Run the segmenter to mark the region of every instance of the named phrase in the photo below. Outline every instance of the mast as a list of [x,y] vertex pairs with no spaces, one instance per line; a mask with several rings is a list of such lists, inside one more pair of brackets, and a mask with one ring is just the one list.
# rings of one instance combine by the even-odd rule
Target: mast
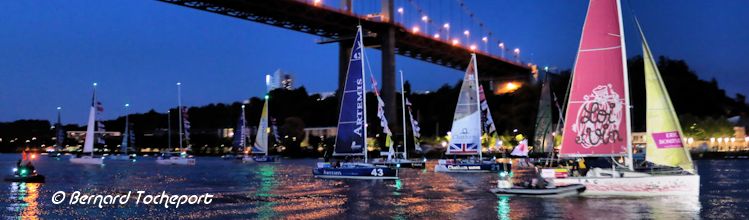
[[[91,115],[93,115],[93,120],[89,120],[94,122],[93,123],[93,131],[92,136],[94,140],[91,141],[94,141],[96,140],[96,133],[98,130],[98,126],[96,114],[97,103],[96,94],[96,88],[98,84],[96,83],[97,82],[93,83],[93,91],[92,110]],[[93,158],[94,154],[95,142],[92,142],[91,144],[92,146],[91,155]]]
[[126,155],[130,140],[129,141],[130,136],[129,125],[129,104],[125,104],[124,106],[125,108],[125,112],[126,116],[125,121],[125,127],[122,144],[121,145],[121,154],[125,154]]
[[406,113],[405,96],[405,92],[403,75],[403,71],[401,69],[400,73],[401,91],[402,110],[402,114],[403,128],[402,126],[403,132],[403,141],[404,159],[407,159],[407,136],[406,117]]
[[[266,112],[266,113],[265,122],[266,125],[270,125],[270,91],[269,89],[267,95],[265,95],[265,107],[267,107]],[[269,135],[270,135],[267,130],[267,127],[265,131],[265,137],[266,135],[265,142],[265,146],[267,146],[265,149],[265,156],[268,157],[268,153],[270,153],[270,149],[267,148],[270,147],[270,139],[266,137]],[[262,118],[259,120],[263,120]],[[274,131],[272,132],[276,132],[278,131]],[[275,143],[278,144],[278,142]],[[274,136],[275,138],[275,133]]]
[[92,99],[90,107],[89,116],[88,120],[85,140],[84,144],[83,153],[90,153],[93,157],[94,145],[96,120],[95,113],[96,109],[95,104],[96,106],[96,89],[97,83],[93,83],[93,92]]
[[629,79],[628,75],[625,38],[625,33],[623,27],[623,23],[621,7],[621,0],[617,0],[616,5],[617,3],[618,20],[621,45],[622,61],[622,65],[624,77],[623,84],[624,82],[625,121],[626,131],[626,142],[625,142],[627,149],[627,165],[630,171],[634,171],[633,152],[632,144],[631,125],[630,105],[629,86]]
[[[261,119],[259,120],[265,120],[266,122],[266,127],[270,126],[269,113],[269,97],[271,89],[270,83],[271,77],[268,73],[266,76],[266,92],[265,99],[264,108],[261,112]],[[262,131],[257,131],[260,132],[264,132],[265,136],[266,136],[265,141],[266,151],[265,149],[265,154],[266,158],[269,154],[270,140],[268,137],[269,133],[269,131],[271,131],[266,128]],[[262,111],[265,110],[266,112],[265,119],[263,119]],[[257,138],[258,137],[256,134],[256,142],[258,141]],[[280,69],[276,71],[280,71]],[[262,122],[259,123],[262,124]]]
[[[473,65],[475,76],[474,78],[475,86],[476,99],[475,100],[480,115],[481,110],[480,109],[481,104],[480,102],[479,87],[480,87],[478,79],[478,72],[475,53],[471,53],[472,60],[473,62],[468,65]],[[482,146],[479,141],[478,153],[480,162],[482,159],[482,152],[483,146]],[[477,123],[481,126],[482,120],[481,122],[481,117],[477,117]]]
[[171,111],[170,108],[167,112],[168,118],[167,116],[168,126],[168,145],[168,149],[171,149],[172,145],[171,144],[172,139],[171,141]]
[[181,94],[181,82],[177,82],[178,98],[178,104],[179,114],[178,112],[179,120],[179,145],[180,151],[184,151],[182,143],[183,141],[183,135],[182,131],[183,127],[183,121],[182,117],[183,113],[182,113]]
[[55,150],[58,151],[59,151],[62,149],[62,145],[65,137],[62,134],[63,130],[61,122],[61,111],[62,107],[57,107],[57,125],[55,126],[56,128],[56,143],[57,145]]
[[363,97],[363,124],[364,122],[363,137],[364,141],[363,146],[364,162],[366,163],[368,162],[367,147],[368,142],[367,141],[367,113],[366,84],[365,75],[365,68],[364,64],[365,60],[365,50],[363,45],[363,41],[362,30],[361,25],[358,26],[359,45],[358,45],[360,49],[362,58],[361,65],[361,73]]

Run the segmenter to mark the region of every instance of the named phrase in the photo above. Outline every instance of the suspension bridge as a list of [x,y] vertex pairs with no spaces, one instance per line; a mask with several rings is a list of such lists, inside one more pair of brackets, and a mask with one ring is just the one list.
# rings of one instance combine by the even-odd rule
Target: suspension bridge
[[[442,23],[436,21],[448,19],[439,16],[429,15],[429,11],[416,0],[365,0],[247,0],[159,0],[164,2],[187,7],[310,34],[321,37],[320,44],[335,43],[339,44],[339,89],[343,86],[348,59],[357,24],[363,26],[365,38],[365,46],[381,50],[382,80],[382,98],[387,103],[395,103],[396,83],[396,69],[395,58],[396,54],[463,71],[469,62],[469,53],[476,53],[481,79],[485,81],[528,80],[535,66],[520,61],[520,48],[511,48],[500,40],[493,37],[491,31],[470,11],[462,0],[446,1],[453,5],[440,7],[452,7],[450,14],[460,15],[460,24]],[[386,117],[396,119],[397,112],[396,105],[386,105]],[[464,26],[477,27],[478,30],[472,30]],[[444,0],[436,3],[443,4]]]

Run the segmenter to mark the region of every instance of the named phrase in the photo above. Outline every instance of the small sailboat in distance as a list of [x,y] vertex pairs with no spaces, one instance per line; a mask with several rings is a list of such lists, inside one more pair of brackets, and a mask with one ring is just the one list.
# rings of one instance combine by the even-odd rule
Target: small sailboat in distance
[[129,145],[134,142],[134,137],[133,132],[130,128],[129,117],[129,104],[125,104],[124,106],[126,114],[125,117],[125,128],[122,134],[122,141],[120,147],[120,151],[118,155],[114,155],[110,156],[110,159],[115,160],[130,160],[135,161],[135,154],[129,155],[128,156],[128,152],[131,146]]
[[677,117],[665,86],[641,29],[640,34],[642,42],[645,73],[647,144],[646,149],[646,161],[652,164],[651,168],[658,166],[672,167],[672,170],[653,172],[637,169],[633,163],[630,122],[628,82],[623,30],[619,0],[591,0],[584,25],[580,47],[572,78],[572,83],[564,127],[564,136],[559,157],[602,157],[625,156],[626,167],[616,168],[616,161],[612,161],[613,166],[609,168],[592,168],[585,176],[554,179],[559,185],[580,183],[586,185],[587,189],[584,194],[599,195],[647,196],[666,195],[684,195],[699,196],[700,177],[696,173],[688,151],[682,141],[683,134]]
[[246,156],[247,152],[246,144],[247,142],[247,129],[245,117],[245,107],[244,103],[241,107],[240,115],[238,120],[237,125],[233,133],[233,137],[232,146],[230,152],[221,156],[222,159],[229,160],[242,160]]
[[362,179],[398,179],[397,169],[367,163],[367,149],[366,84],[364,66],[365,57],[363,43],[362,30],[361,26],[357,26],[357,31],[350,57],[345,83],[343,88],[341,101],[336,140],[335,142],[333,156],[358,157],[363,157],[365,161],[361,162],[350,161],[329,163],[330,162],[318,162],[317,167],[312,170],[315,178]]
[[55,146],[51,149],[53,150],[47,152],[49,157],[58,158],[63,154],[61,152],[64,148],[65,132],[63,126],[61,122],[61,111],[62,107],[57,107],[57,121],[54,126],[55,128]]
[[92,100],[90,108],[87,127],[83,150],[82,154],[73,156],[70,158],[70,162],[76,164],[103,165],[104,158],[99,156],[94,156],[94,141],[99,142],[101,137],[97,138],[97,131],[104,125],[100,125],[97,120],[97,113],[103,111],[103,108],[96,98],[96,91],[97,83],[93,83],[93,91]]
[[187,108],[182,107],[181,98],[181,83],[179,82],[177,83],[178,93],[178,99],[179,121],[179,144],[180,152],[174,152],[162,154],[161,156],[157,157],[156,162],[157,164],[168,165],[196,165],[196,160],[193,156],[187,154],[187,150],[183,147],[183,143],[185,139],[189,139],[189,132],[190,124],[187,118]]
[[[372,164],[379,165],[384,165],[392,167],[417,168],[424,168],[425,166],[426,159],[420,160],[414,160],[408,159],[408,152],[407,147],[408,139],[406,123],[406,114],[407,102],[405,98],[405,93],[403,77],[403,73],[404,72],[400,71],[401,91],[402,110],[403,124],[403,152],[399,152],[393,149],[392,142],[390,140],[389,147],[389,151],[385,154],[388,156],[386,160],[375,160]],[[378,99],[378,103],[382,103],[378,107],[378,115],[384,118],[384,112],[379,112],[379,111],[383,111],[384,103],[380,97],[376,89],[376,82],[372,76],[373,88]],[[418,143],[415,143],[415,146],[418,146]],[[383,126],[387,126],[386,122]],[[385,133],[389,133],[389,128],[388,132]]]
[[268,115],[269,107],[269,95],[266,95],[262,110],[260,119],[258,125],[255,141],[252,147],[252,152],[253,156],[245,156],[242,160],[246,162],[252,161],[257,162],[278,162],[279,158],[276,156],[269,156],[269,135],[273,130],[269,127],[269,119]]

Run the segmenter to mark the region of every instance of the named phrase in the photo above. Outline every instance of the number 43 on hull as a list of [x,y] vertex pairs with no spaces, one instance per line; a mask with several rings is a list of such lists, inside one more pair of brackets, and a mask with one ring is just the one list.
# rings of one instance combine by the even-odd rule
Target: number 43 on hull
[[319,162],[313,171],[313,175],[317,178],[340,179],[398,179],[398,174],[397,169],[393,169],[385,166],[377,166],[366,163],[343,163],[338,167],[334,167],[331,163],[323,162]]

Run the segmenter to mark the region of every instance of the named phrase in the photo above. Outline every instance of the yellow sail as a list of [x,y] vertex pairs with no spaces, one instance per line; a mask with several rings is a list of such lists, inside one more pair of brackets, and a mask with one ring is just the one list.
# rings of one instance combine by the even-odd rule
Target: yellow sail
[[683,133],[669,96],[651,52],[640,27],[640,32],[642,39],[646,94],[646,117],[647,135],[646,160],[656,164],[670,166],[678,166],[691,173],[694,173],[693,165],[688,151],[683,144]]

